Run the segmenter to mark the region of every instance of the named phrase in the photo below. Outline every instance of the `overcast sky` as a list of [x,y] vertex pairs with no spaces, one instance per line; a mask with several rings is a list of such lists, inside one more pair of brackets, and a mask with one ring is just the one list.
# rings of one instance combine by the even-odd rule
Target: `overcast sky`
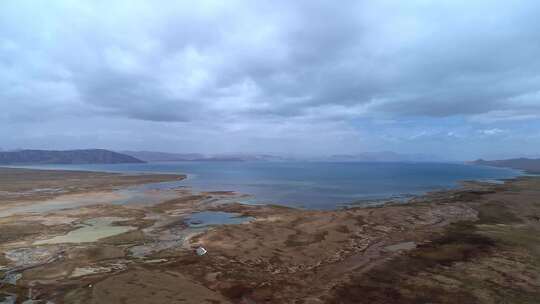
[[256,152],[315,155],[388,150],[399,152],[437,154],[450,159],[540,155],[540,1],[459,1],[312,1],[34,1],[0,1],[0,147],[4,149],[25,148],[67,149],[96,147],[120,150],[156,150],[175,152]]

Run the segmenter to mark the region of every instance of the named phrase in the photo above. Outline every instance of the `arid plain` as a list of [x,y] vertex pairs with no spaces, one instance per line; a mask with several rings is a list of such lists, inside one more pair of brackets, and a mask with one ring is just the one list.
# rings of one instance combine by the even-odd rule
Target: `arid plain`
[[[397,303],[537,303],[540,295],[540,177],[524,177],[499,183],[466,182],[460,189],[433,193],[413,198],[407,202],[325,211],[297,209],[272,205],[247,205],[238,203],[244,195],[231,192],[196,192],[184,187],[165,190],[140,190],[137,185],[171,181],[186,178],[181,175],[153,174],[126,175],[107,173],[18,169],[2,168],[0,176],[0,303],[91,303]],[[237,224],[203,225],[189,221],[192,215],[201,212],[227,214],[239,220]],[[194,252],[201,245],[209,252],[201,257]]]

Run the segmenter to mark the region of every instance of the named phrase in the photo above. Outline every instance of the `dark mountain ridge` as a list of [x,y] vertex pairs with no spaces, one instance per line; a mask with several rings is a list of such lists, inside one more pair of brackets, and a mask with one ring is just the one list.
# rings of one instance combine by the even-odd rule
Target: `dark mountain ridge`
[[403,154],[390,151],[381,151],[379,152],[365,152],[354,154],[347,154],[331,155],[327,160],[340,161],[347,161],[374,162],[425,162],[440,161],[441,159],[436,156],[432,155],[422,154]]
[[179,161],[189,161],[198,160],[204,158],[204,155],[199,153],[172,153],[166,152],[144,151],[119,151],[119,153],[125,154],[147,162],[156,162]]
[[131,156],[103,149],[85,149],[81,150],[66,150],[62,151],[48,150],[22,150],[6,152],[0,152],[0,164],[8,165],[11,164],[105,164],[128,163],[145,163],[143,161]]
[[217,154],[207,155],[199,153],[175,153],[151,151],[119,151],[122,153],[149,162],[187,161],[256,161],[279,160],[283,160],[282,157],[265,154],[232,153],[224,154]]
[[470,163],[478,165],[483,165],[488,166],[509,168],[526,171],[526,172],[536,174],[540,174],[540,159],[518,158],[513,159],[497,160],[486,161],[488,160],[479,159]]

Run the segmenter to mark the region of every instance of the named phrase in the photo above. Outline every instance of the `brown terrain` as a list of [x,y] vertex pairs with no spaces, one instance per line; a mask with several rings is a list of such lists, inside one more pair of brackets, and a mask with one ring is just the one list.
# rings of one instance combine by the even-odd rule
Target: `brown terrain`
[[[240,204],[241,195],[230,192],[194,193],[185,187],[162,192],[145,193],[153,203],[117,203],[128,198],[121,190],[127,186],[178,179],[183,176],[163,175],[125,175],[102,173],[0,169],[0,286],[0,303],[60,303],[420,303],[538,303],[540,296],[540,177],[526,177],[495,184],[468,182],[456,190],[432,193],[411,199],[408,203],[390,203],[383,206],[364,208],[359,207],[330,211],[303,210],[271,205],[261,206]],[[190,225],[188,219],[193,212],[218,211],[246,217],[244,224],[205,226]],[[209,252],[199,257],[194,250],[201,245]]]
[[12,168],[0,168],[0,198],[1,200],[0,209],[5,208],[9,205],[14,204],[20,205],[21,202],[28,201],[35,202],[49,199],[68,194],[86,194],[93,191],[110,191],[122,187],[134,185],[184,179],[186,175],[156,174],[149,174],[127,175],[115,173],[92,172],[70,171],[39,170]]

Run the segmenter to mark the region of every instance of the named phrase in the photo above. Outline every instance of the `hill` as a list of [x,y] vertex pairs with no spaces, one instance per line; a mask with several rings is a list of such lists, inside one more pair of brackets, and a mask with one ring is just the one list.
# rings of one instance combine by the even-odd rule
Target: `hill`
[[424,162],[441,161],[438,157],[433,155],[419,154],[403,154],[390,151],[382,151],[378,152],[365,152],[354,154],[345,154],[333,155],[328,158],[328,160],[332,161],[371,162]]
[[471,162],[472,164],[499,167],[510,168],[519,170],[523,170],[529,173],[540,174],[540,159],[518,158],[516,159],[496,160],[486,161],[488,160],[479,159],[475,161]]
[[143,151],[121,151],[119,152],[136,158],[144,161],[151,162],[156,162],[179,161],[189,161],[198,160],[204,158],[204,154],[194,153],[169,153],[165,152]]
[[173,153],[149,151],[121,151],[121,153],[149,162],[157,162],[180,161],[258,161],[279,160],[283,160],[282,157],[264,154],[258,154],[236,153],[207,155],[198,153]]
[[67,150],[63,151],[43,150],[22,150],[6,152],[0,152],[0,163],[5,165],[10,164],[105,164],[128,163],[143,163],[145,162],[131,156],[115,152],[102,149],[86,149],[84,150]]

